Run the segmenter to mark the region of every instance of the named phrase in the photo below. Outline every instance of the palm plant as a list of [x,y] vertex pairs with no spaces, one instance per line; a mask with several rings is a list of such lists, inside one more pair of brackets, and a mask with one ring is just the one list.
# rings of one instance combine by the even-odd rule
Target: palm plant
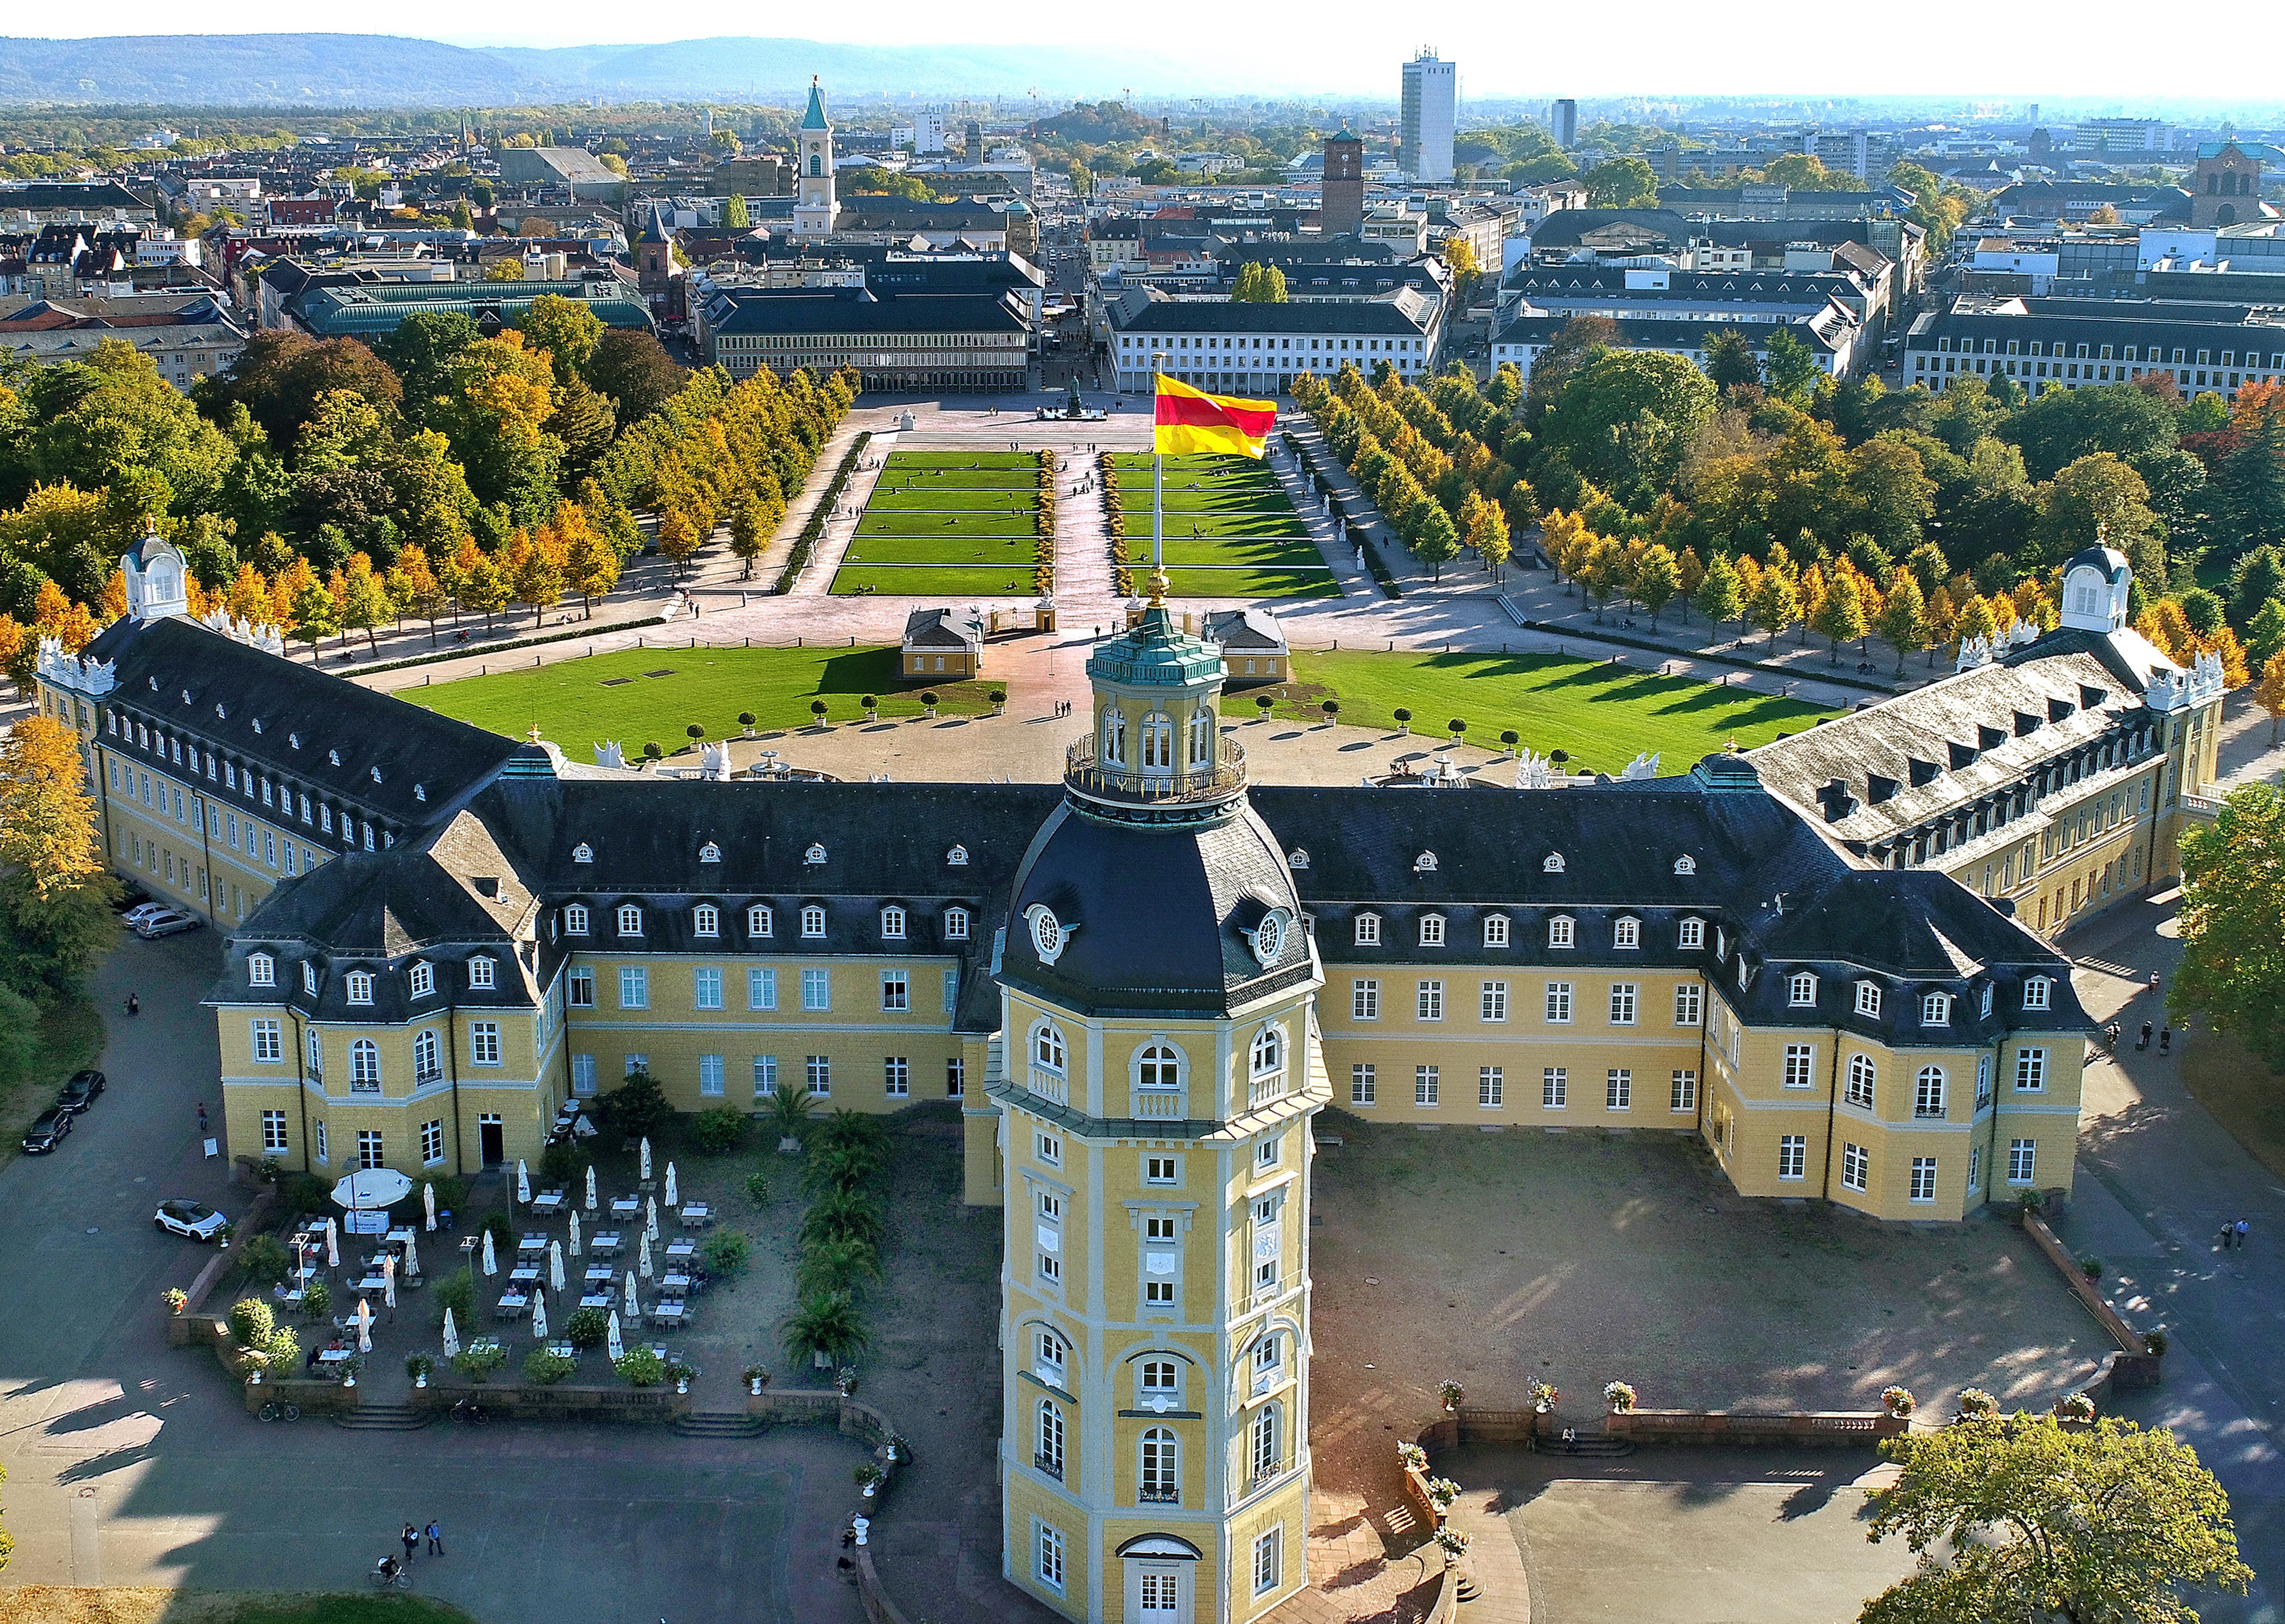
[[820,1135],[820,1142],[805,1162],[802,1173],[805,1193],[813,1199],[828,1193],[859,1190],[882,1169],[884,1158],[879,1148],[865,1142],[836,1138],[828,1134]]
[[803,1298],[821,1295],[853,1295],[861,1283],[882,1277],[876,1249],[860,1240],[840,1240],[804,1247],[796,1267],[797,1293]]
[[773,1095],[765,1118],[776,1138],[801,1140],[813,1123],[811,1098],[806,1094],[789,1088],[781,1088]]
[[848,1363],[862,1354],[869,1345],[869,1334],[852,1299],[844,1293],[815,1293],[803,1296],[781,1327],[786,1347],[797,1359],[806,1359],[816,1364],[833,1365]]
[[877,1118],[844,1107],[832,1111],[822,1125],[825,1142],[837,1145],[863,1146],[878,1154],[885,1151],[887,1135],[884,1126]]
[[803,1245],[817,1245],[855,1240],[876,1248],[884,1236],[885,1222],[876,1202],[855,1191],[837,1190],[826,1194],[809,1206],[797,1236]]

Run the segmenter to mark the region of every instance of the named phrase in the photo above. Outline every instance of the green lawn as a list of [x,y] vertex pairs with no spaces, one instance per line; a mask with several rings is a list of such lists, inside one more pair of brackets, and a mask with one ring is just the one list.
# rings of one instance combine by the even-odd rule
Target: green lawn
[[868,514],[899,512],[920,514],[937,511],[992,510],[1005,511],[1014,506],[1036,511],[1039,493],[1035,486],[1010,487],[986,490],[963,489],[948,490],[930,488],[876,489],[868,498]]
[[1313,654],[1294,653],[1294,680],[1283,688],[1283,714],[1321,720],[1320,703],[1329,698],[1340,701],[1340,722],[1375,727],[1392,726],[1394,709],[1409,709],[1414,733],[1441,738],[1449,718],[1465,719],[1470,741],[1496,749],[1502,730],[1517,730],[1523,744],[1545,755],[1558,749],[1569,752],[1573,769],[1616,773],[1639,751],[1661,752],[1663,773],[1684,772],[1706,754],[1768,742],[1782,732],[1800,732],[1821,717],[1842,714],[1803,702],[1556,655],[1345,652]]
[[995,568],[1021,564],[1027,571],[1036,560],[1037,539],[1030,535],[993,537],[963,534],[957,537],[919,537],[899,534],[871,534],[853,537],[844,561],[854,564],[928,564],[977,565]]
[[[535,724],[574,761],[591,762],[593,742],[616,739],[632,759],[645,742],[659,742],[670,752],[689,744],[685,729],[695,722],[717,741],[739,734],[738,713],[750,710],[762,732],[809,726],[813,700],[824,697],[833,721],[860,719],[858,700],[868,693],[882,698],[883,715],[917,715],[919,681],[907,693],[895,647],[742,649],[703,647],[694,649],[637,649],[399,692],[399,697],[514,739]],[[938,684],[937,689],[946,710],[970,713],[988,709],[986,684]]]
[[[1171,591],[1174,596],[1245,599],[1287,597],[1339,597],[1340,590],[1330,570],[1227,568],[1170,568],[1166,569]],[[1148,560],[1135,567],[1139,590],[1149,575]]]
[[866,592],[884,595],[924,597],[936,601],[968,602],[983,599],[1030,598],[1037,593],[1028,553],[1024,567],[991,568],[923,564],[895,566],[844,566],[836,571],[829,591],[831,595],[852,595]]
[[[1296,538],[1270,537],[1194,539],[1170,536],[1164,544],[1163,553],[1169,565],[1198,567],[1225,565],[1265,566],[1319,569],[1326,568],[1315,545],[1306,537]],[[1139,558],[1148,558],[1152,549],[1148,537],[1129,540],[1129,551]]]
[[[1166,459],[1164,541],[1170,584],[1175,595],[1239,598],[1338,597],[1339,584],[1276,478],[1249,458],[1196,456]],[[1152,548],[1152,493],[1148,455],[1125,454],[1115,457],[1129,554],[1138,573],[1148,573]]]
[[1036,534],[1037,518],[1034,509],[1004,509],[883,513],[868,508],[857,527],[857,535],[898,535],[921,537],[994,536]]
[[[1289,508],[1281,511],[1229,512],[1180,512],[1169,509],[1163,516],[1163,530],[1167,539],[1225,537],[1284,537],[1301,538],[1305,546],[1314,552],[1314,545],[1307,541],[1308,530],[1297,514]],[[1153,528],[1152,514],[1147,505],[1139,511],[1127,510],[1125,524],[1129,536],[1147,539]]]
[[929,452],[899,450],[891,451],[881,472],[883,479],[899,472],[923,468],[958,471],[1007,469],[1037,470],[1038,461],[1034,453],[985,451],[981,451]]

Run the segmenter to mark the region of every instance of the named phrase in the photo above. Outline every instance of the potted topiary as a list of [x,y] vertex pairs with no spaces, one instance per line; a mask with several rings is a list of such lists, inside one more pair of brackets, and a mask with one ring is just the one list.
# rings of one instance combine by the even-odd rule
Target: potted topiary
[[2104,1272],[2105,1265],[2100,1258],[2090,1255],[2077,1259],[2077,1267],[2088,1281],[2100,1281]]
[[182,1288],[168,1288],[161,1298],[168,1305],[172,1314],[179,1314],[185,1311],[188,1299],[188,1294]]
[[1504,730],[1500,735],[1500,741],[1505,751],[1509,754],[1513,755],[1519,742],[1519,734],[1514,730]]
[[878,701],[876,695],[866,694],[860,698],[860,706],[868,723],[877,721],[878,718]]
[[1612,1414],[1624,1414],[1632,1412],[1637,1405],[1637,1396],[1634,1388],[1626,1382],[1615,1380],[1607,1384],[1602,1393]]
[[1438,1383],[1436,1390],[1443,1408],[1447,1413],[1457,1413],[1464,1394],[1463,1385],[1456,1379],[1445,1378]]
[[934,691],[924,691],[920,697],[924,709],[924,718],[933,718],[938,716],[938,696]]
[[1268,721],[1275,704],[1275,700],[1273,696],[1267,694],[1257,695],[1255,702],[1259,720],[1264,722]]
[[1456,744],[1461,741],[1467,730],[1468,725],[1464,719],[1455,718],[1447,722],[1448,730],[1452,741]]
[[646,741],[642,748],[642,757],[646,762],[656,763],[663,758],[663,748],[657,741]]
[[742,729],[743,736],[750,739],[753,737],[757,720],[756,714],[750,711],[742,711],[737,718]]
[[580,1308],[573,1312],[565,1322],[564,1337],[576,1349],[585,1351],[603,1346],[609,1336],[609,1320],[607,1311],[601,1308]]
[[827,702],[822,697],[813,701],[810,709],[813,720],[813,725],[819,727],[823,727],[828,707]]
[[416,1388],[426,1388],[428,1385],[428,1378],[434,1369],[434,1359],[424,1353],[416,1353],[408,1356],[405,1361],[406,1373],[412,1378]]
[[1339,702],[1336,700],[1330,700],[1323,701],[1320,708],[1327,726],[1332,725],[1337,719],[1339,710]]
[[1899,1385],[1891,1385],[1884,1389],[1881,1396],[1885,1410],[1889,1416],[1899,1418],[1908,1418],[1917,1406],[1915,1397],[1908,1389]]
[[1992,1394],[1982,1389],[1971,1387],[1959,1393],[1958,1402],[1959,1417],[1964,1420],[1989,1419],[1998,1414],[1998,1404]]
[[686,734],[695,746],[705,738],[707,730],[701,725],[692,724],[686,727]]
[[750,1396],[759,1396],[772,1377],[767,1368],[758,1365],[746,1367],[742,1377],[748,1383]]
[[886,1479],[882,1466],[871,1462],[859,1463],[852,1471],[852,1480],[860,1487],[862,1496],[868,1499],[875,1496],[877,1487]]
[[302,1309],[305,1316],[314,1321],[326,1315],[330,1310],[332,1299],[331,1287],[326,1282],[312,1280],[305,1288]]
[[1404,734],[1409,734],[1412,713],[1407,709],[1396,709],[1393,714],[1398,733]]
[[995,716],[1004,715],[1007,697],[1006,690],[1000,688],[990,689],[987,696],[993,707],[992,714]]

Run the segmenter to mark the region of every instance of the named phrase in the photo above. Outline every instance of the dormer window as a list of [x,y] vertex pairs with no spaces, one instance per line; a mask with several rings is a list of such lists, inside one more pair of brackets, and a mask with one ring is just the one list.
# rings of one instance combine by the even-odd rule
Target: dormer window
[[1413,867],[1414,872],[1425,874],[1436,872],[1438,867],[1438,860],[1435,853],[1431,851],[1423,851],[1416,858]]
[[1992,1013],[1994,999],[1994,989],[1988,982],[1982,989],[1979,1003],[1980,1017],[1988,1020]]
[[968,940],[970,934],[970,914],[965,907],[955,906],[946,911],[943,933],[947,940]]
[[409,977],[410,997],[419,999],[431,996],[435,990],[434,967],[426,962],[417,962],[411,967]]
[[1856,985],[1855,1012],[1857,1016],[1876,1018],[1881,1015],[1882,997],[1879,985],[1861,980]]
[[967,866],[970,860],[968,852],[964,845],[955,844],[946,853],[946,861],[948,866]]
[[[1817,977],[1813,973],[1802,971],[1794,973],[1788,977],[1788,1006],[1794,1008],[1813,1008],[1817,1000]],[[1743,960],[1739,964],[1742,971]]]
[[577,864],[588,864],[593,861],[593,854],[592,847],[585,842],[573,848],[572,859]]
[[273,956],[266,953],[257,953],[249,956],[247,962],[247,977],[249,986],[275,986],[275,961]]
[[413,790],[415,801],[424,803],[426,799],[425,784],[416,783]]
[[1640,920],[1630,916],[1619,918],[1614,924],[1614,947],[1621,949],[1638,949],[1640,945]]
[[621,905],[617,911],[618,933],[624,937],[640,937],[643,932],[642,911],[640,906],[632,904]]
[[1420,945],[1440,947],[1445,945],[1445,917],[1440,914],[1423,914],[1418,922],[1418,942]]
[[1575,922],[1570,915],[1556,915],[1549,921],[1548,944],[1551,948],[1570,949],[1575,946]]
[[1694,857],[1685,854],[1676,858],[1673,866],[1673,873],[1678,876],[1686,876],[1694,875],[1696,869]]
[[881,937],[885,940],[904,940],[907,936],[907,913],[902,906],[892,905],[882,908],[880,918]]
[[1566,872],[1566,865],[1564,856],[1559,852],[1550,852],[1543,861],[1543,872],[1551,874],[1560,874]]
[[566,934],[585,936],[589,930],[589,911],[585,905],[569,904],[563,910],[563,929]]
[[699,849],[698,860],[703,864],[718,864],[722,859],[722,850],[718,844],[710,841]]
[[1701,949],[1704,944],[1704,921],[1694,918],[1684,918],[1679,922],[1677,945],[1681,949],[1691,950]]
[[1286,859],[1290,870],[1298,872],[1308,869],[1310,861],[1307,850],[1297,847],[1287,854]]
[[805,938],[822,938],[826,933],[826,910],[821,905],[809,905],[803,908],[801,915],[801,934]]
[[373,1000],[373,977],[369,971],[357,970],[349,973],[345,978],[345,997],[348,1003],[353,1005],[371,1005]]
[[302,979],[304,993],[315,996],[318,990],[318,978],[317,968],[313,961],[304,961],[302,965]]
[[1381,940],[1381,919],[1378,914],[1367,912],[1357,914],[1355,921],[1355,944],[1358,945],[1378,945]]
[[701,938],[711,938],[719,937],[719,908],[714,904],[698,904],[693,909],[693,928],[695,935]]
[[804,856],[804,863],[810,866],[822,865],[827,859],[827,851],[821,843],[813,843],[805,850]]
[[299,739],[298,732],[289,732],[289,747],[297,750],[301,748]]
[[1921,1005],[1921,1021],[1924,1026],[1941,1027],[1950,1025],[1952,1002],[1951,995],[1942,992],[1930,992],[1923,995]]
[[2052,984],[2049,978],[2042,976],[2030,977],[2024,983],[2022,1006],[2025,1010],[2046,1010],[2051,1007],[2050,995]]
[[1511,920],[1505,914],[1494,914],[1486,916],[1483,922],[1483,945],[1488,947],[1507,947],[1511,942]]
[[773,917],[772,909],[768,906],[757,904],[750,906],[746,915],[746,928],[750,938],[767,938],[773,935]]
[[471,988],[488,989],[496,986],[497,961],[489,956],[478,955],[468,960],[468,984]]

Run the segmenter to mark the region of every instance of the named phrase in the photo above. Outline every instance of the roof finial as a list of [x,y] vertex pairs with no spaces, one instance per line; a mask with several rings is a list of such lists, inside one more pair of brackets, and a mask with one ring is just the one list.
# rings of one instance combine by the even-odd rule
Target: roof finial
[[2097,539],[2098,546],[2108,547],[2108,521],[2097,521]]
[[1166,607],[1166,595],[1170,590],[1170,582],[1162,566],[1154,569],[1150,578],[1150,607],[1162,608]]
[[541,726],[535,721],[530,726],[527,734],[528,741],[536,746],[543,742]]

